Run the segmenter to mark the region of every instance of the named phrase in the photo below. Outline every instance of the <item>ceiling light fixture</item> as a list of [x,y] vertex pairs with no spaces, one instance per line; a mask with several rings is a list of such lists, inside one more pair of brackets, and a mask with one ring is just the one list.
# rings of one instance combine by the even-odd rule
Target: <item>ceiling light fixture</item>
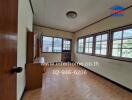
[[73,19],[77,17],[77,13],[74,11],[68,11],[66,14],[67,17]]

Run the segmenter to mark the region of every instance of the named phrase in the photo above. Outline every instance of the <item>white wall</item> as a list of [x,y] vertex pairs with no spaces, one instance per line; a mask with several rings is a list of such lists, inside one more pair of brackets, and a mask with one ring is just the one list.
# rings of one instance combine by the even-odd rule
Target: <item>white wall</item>
[[17,47],[17,66],[19,67],[23,67],[23,69],[22,73],[18,74],[17,75],[17,100],[20,100],[21,97],[24,89],[25,87],[25,72],[26,56],[26,36],[27,30],[30,31],[32,31],[32,28],[33,16],[29,2],[29,0],[17,0],[19,1],[18,14],[18,39],[17,44],[18,42]]
[[90,34],[92,34],[103,31],[119,27],[125,25],[132,24],[132,8],[131,8],[126,11],[123,17],[111,17],[100,22],[95,24],[80,31],[76,33],[75,34],[74,39],[75,43],[74,50],[74,58],[75,62],[83,62],[83,63],[87,62],[91,62],[95,61],[99,62],[99,66],[84,66],[87,68],[93,71],[106,77],[131,89],[132,89],[132,63],[128,62],[121,61],[115,60],[104,58],[92,56],[87,55],[83,54],[77,54],[76,51],[77,42],[77,38],[83,36]]
[[[73,38],[73,33],[67,32],[62,31],[48,28],[44,27],[36,26],[34,26],[34,32],[38,34],[48,36],[59,37],[71,39]],[[61,53],[41,53],[41,56],[44,56],[45,60],[45,62],[60,62],[61,60]],[[73,60],[73,55],[72,58]],[[72,51],[73,53],[73,50]]]

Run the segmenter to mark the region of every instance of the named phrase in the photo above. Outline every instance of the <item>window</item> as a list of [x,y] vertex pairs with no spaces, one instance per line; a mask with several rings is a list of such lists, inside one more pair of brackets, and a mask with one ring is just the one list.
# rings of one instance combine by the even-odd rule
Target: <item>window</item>
[[90,53],[91,54],[93,50],[93,36],[89,37],[88,36],[85,40],[85,53]]
[[62,39],[60,38],[54,38],[53,41],[54,39],[53,45],[54,43],[53,48],[53,52],[61,52],[62,50]]
[[71,41],[66,39],[64,39],[63,42],[63,50],[69,50],[70,52],[71,48]]
[[113,41],[112,52],[112,56],[119,57],[128,58],[132,58],[132,29],[124,29],[126,30],[117,31],[113,32]]
[[51,37],[49,37],[43,36],[43,44],[42,48],[43,46],[42,51],[45,52],[52,52],[52,48],[53,50],[52,46],[53,42],[53,38]]
[[108,38],[108,34],[106,32],[104,35],[104,33],[100,35],[97,35],[96,38],[96,43],[95,50],[95,54],[102,55],[107,55],[107,44]]
[[79,53],[83,53],[84,49],[84,40],[85,39],[82,38],[78,39],[78,51]]
[[43,36],[43,41],[42,52],[61,52],[62,50],[62,38],[57,38],[45,36]]
[[83,37],[79,37],[77,43],[77,51],[78,53],[82,53],[91,54],[91,56],[97,56],[95,55],[102,57],[100,56],[105,57],[112,59],[127,61],[128,61],[132,62],[132,25],[126,26],[121,27],[118,29],[119,28],[108,30],[110,31],[102,32],[98,33],[100,34],[94,35],[95,34],[88,36],[84,37],[83,35]]

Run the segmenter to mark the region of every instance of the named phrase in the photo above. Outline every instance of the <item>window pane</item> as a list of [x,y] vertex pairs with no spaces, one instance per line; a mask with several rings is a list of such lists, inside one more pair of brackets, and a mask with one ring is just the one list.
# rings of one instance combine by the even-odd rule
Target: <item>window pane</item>
[[60,38],[54,38],[54,46],[61,46],[62,44],[62,39]]
[[83,48],[83,44],[80,44],[79,47],[82,48]]
[[101,35],[97,35],[99,36],[96,36],[96,41],[101,41]]
[[45,52],[52,52],[52,39],[54,38],[50,37],[47,37],[43,36],[43,47],[42,51]]
[[89,42],[90,39],[88,38],[86,38],[86,42]]
[[101,42],[96,42],[96,50],[100,50],[101,48]]
[[123,33],[123,38],[132,38],[132,29],[126,29],[128,30],[124,30]]
[[83,48],[79,48],[79,51],[78,52],[82,53],[83,52]]
[[132,49],[122,49],[122,57],[131,58],[132,58]]
[[89,53],[89,52],[88,48],[85,48],[85,53]]
[[107,53],[106,54],[107,49],[107,45],[108,35],[107,33],[105,34],[103,34],[96,37],[96,42],[95,53],[97,54],[106,55]]
[[103,34],[102,37],[102,41],[107,40],[107,34]]
[[53,52],[61,52],[61,48],[55,46],[53,50]]
[[122,48],[132,48],[132,44],[128,43],[124,43],[122,46]]
[[101,50],[95,50],[96,55],[97,54],[100,54]]
[[84,39],[79,39],[78,42],[78,52],[82,52],[81,53],[83,52],[84,43]]
[[43,45],[43,52],[52,52],[52,43],[51,45],[49,44],[45,45],[47,44]]
[[100,54],[101,50],[100,51],[101,47],[101,42],[96,42],[96,46],[95,51],[96,54]]
[[113,49],[112,52],[112,56],[120,57],[121,49]]
[[122,31],[116,31],[118,32],[114,32],[113,37],[113,39],[122,39]]
[[113,42],[113,48],[121,48],[121,40],[116,40],[114,41]]
[[89,42],[93,42],[93,37],[90,37],[89,40]]
[[67,45],[67,50],[70,50],[70,45]]
[[92,48],[89,48],[89,53],[92,53]]
[[54,46],[53,51],[56,52],[61,52],[62,48],[62,39],[60,38],[54,38]]
[[86,38],[85,49],[85,53],[92,53],[92,49],[91,51],[93,43],[93,36],[89,37]]
[[63,40],[63,50],[70,50],[71,48],[70,49],[71,44],[70,40]]
[[106,55],[107,51],[106,53],[106,49],[101,49],[101,53],[102,55]]
[[102,46],[101,44],[102,47],[100,48],[106,49],[107,47],[107,41],[102,42]]
[[67,44],[70,44],[70,41],[67,41]]
[[92,48],[93,47],[93,43],[89,43],[89,48]]
[[132,43],[132,39],[125,39],[124,38],[123,43]]
[[66,47],[63,47],[63,50],[66,50]]
[[85,46],[87,49],[89,47],[89,43],[86,43]]
[[79,44],[84,42],[84,39],[79,39]]

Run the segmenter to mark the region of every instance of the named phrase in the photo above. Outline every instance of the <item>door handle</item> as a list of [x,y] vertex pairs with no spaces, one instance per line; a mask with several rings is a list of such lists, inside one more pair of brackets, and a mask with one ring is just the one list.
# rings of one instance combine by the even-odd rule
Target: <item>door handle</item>
[[13,73],[21,73],[23,69],[21,68],[23,67],[18,67],[14,66],[11,71]]

